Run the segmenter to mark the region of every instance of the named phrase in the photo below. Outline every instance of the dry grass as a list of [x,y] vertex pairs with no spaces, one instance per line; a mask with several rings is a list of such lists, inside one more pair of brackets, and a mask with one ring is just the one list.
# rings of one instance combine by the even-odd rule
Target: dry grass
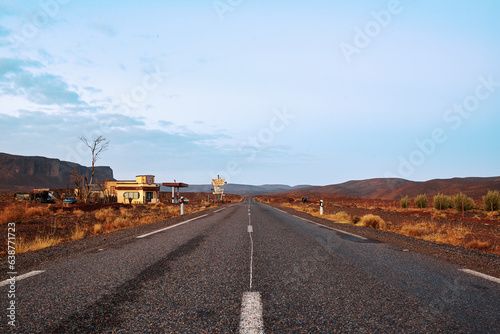
[[432,220],[441,219],[447,219],[447,215],[446,214],[436,210],[437,211],[434,211],[431,218]]
[[156,209],[163,209],[167,207],[165,203],[159,202],[155,204],[153,208]]
[[42,216],[50,215],[52,213],[51,212],[48,207],[44,207],[36,206],[38,207],[33,207],[26,209],[25,213],[25,217],[28,218]]
[[70,237],[71,240],[78,240],[84,238],[86,234],[86,229],[81,227],[77,225],[75,228],[75,229]]
[[24,218],[25,214],[25,209],[22,205],[12,204],[4,209],[1,213],[0,216],[0,224],[6,224],[12,222],[18,222],[22,220]]
[[464,242],[465,238],[472,232],[472,228],[461,225],[457,226],[451,225],[438,225],[437,223],[429,222],[420,222],[422,223],[414,224],[406,223],[399,227],[395,232],[405,235],[419,238],[424,240],[460,246],[467,246]]
[[22,238],[16,242],[16,253],[18,254],[41,249],[59,244],[62,239],[48,236],[37,236],[34,240],[26,241]]
[[491,241],[472,240],[465,245],[466,247],[483,251],[488,251],[495,247],[489,242]]
[[95,224],[94,224],[93,228],[93,232],[95,235],[103,233],[103,225],[99,223]]
[[487,216],[492,217],[498,217],[500,214],[498,211],[491,211],[489,212],[488,212]]
[[314,214],[316,216],[333,221],[339,223],[343,223],[348,224],[352,223],[352,219],[350,215],[345,212],[341,211],[334,214],[322,215],[324,216],[319,215],[318,213]]
[[120,216],[125,218],[129,218],[133,217],[133,209],[130,209],[123,207],[121,208],[120,209]]
[[358,226],[362,226],[371,228],[380,229],[387,229],[387,224],[380,216],[369,214],[363,216],[357,224]]
[[[472,238],[472,227],[464,225],[460,225],[444,224],[430,221],[415,223],[404,223],[401,225],[394,225],[390,223],[386,223],[381,217],[370,214],[366,215],[361,218],[356,216],[350,217],[346,212],[339,212],[335,214],[320,216],[318,212],[306,206],[286,203],[281,206],[292,208],[298,211],[309,213],[314,216],[330,220],[341,223],[351,223],[359,226],[363,226],[390,231],[395,233],[430,241],[449,244],[459,246],[485,251],[494,252],[498,252],[500,247],[488,241]],[[447,218],[445,213],[435,210],[432,215],[433,220]],[[493,217],[498,216],[498,212],[488,214]]]
[[119,217],[115,219],[111,225],[116,229],[120,229],[124,228],[129,227],[133,224],[133,223],[134,222],[129,219],[131,218]]
[[71,212],[79,217],[86,214],[85,213],[85,212],[79,209],[76,209]]
[[116,218],[116,216],[113,210],[114,209],[103,209],[99,210],[94,213],[95,219],[106,224],[111,224]]
[[58,216],[56,215],[64,215],[65,213],[66,212],[62,209],[57,210],[54,214],[54,215]]

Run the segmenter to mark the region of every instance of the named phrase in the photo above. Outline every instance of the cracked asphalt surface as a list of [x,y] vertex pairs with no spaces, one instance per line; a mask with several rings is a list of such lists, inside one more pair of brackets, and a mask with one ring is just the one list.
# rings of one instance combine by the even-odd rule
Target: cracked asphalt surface
[[[269,206],[248,200],[182,225],[140,239],[136,237],[166,226],[159,224],[129,230],[114,242],[112,232],[100,249],[93,240],[88,251],[81,251],[83,240],[65,246],[78,245],[79,252],[39,262],[30,260],[29,270],[45,270],[41,274],[16,282],[16,333],[239,333],[243,294],[249,290],[251,246],[247,225],[252,224],[253,256],[252,290],[261,294],[264,329],[267,333],[496,333],[500,333],[500,284],[459,271],[462,266],[417,252],[403,252],[400,248],[370,239],[365,239],[320,227]],[[4,318],[0,323],[0,333],[12,330],[7,324],[6,311],[7,285],[0,288]]]

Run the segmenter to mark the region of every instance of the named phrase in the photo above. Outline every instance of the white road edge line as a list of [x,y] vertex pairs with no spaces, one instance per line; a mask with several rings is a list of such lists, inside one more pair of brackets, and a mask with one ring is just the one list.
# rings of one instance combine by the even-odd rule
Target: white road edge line
[[263,310],[260,293],[258,292],[245,292],[243,295],[241,316],[240,321],[240,333],[264,333]]
[[212,213],[215,213],[225,210],[225,208],[223,208],[218,210],[217,210]]
[[458,270],[472,275],[486,279],[496,283],[500,284],[500,278],[499,278],[485,274],[473,270],[467,269],[460,269]]
[[[33,271],[19,276],[16,276],[15,279],[16,282],[23,279],[37,275],[42,273],[46,271]],[[1,282],[0,283],[0,287],[7,285],[9,285],[11,281],[12,280],[8,279]]]
[[142,235],[135,237],[138,238],[143,238],[154,234],[159,233],[172,228],[182,225],[195,220],[208,216],[208,214],[204,214],[206,215],[199,216],[183,222],[170,226]]
[[309,220],[305,218],[300,217],[295,215],[292,215],[295,217],[308,222],[316,225],[322,227],[342,233],[358,238],[363,240],[367,240],[369,239],[356,234],[344,231],[345,230],[338,229],[325,225]]

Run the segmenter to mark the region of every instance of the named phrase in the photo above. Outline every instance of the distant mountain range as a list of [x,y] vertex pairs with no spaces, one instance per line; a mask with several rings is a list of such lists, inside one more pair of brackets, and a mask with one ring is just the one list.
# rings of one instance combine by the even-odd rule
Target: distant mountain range
[[465,178],[437,179],[423,182],[411,181],[403,179],[389,178],[379,178],[355,181],[349,181],[344,183],[332,185],[302,188],[300,191],[294,190],[282,194],[287,195],[320,195],[374,199],[388,199],[392,200],[399,199],[403,196],[415,197],[420,194],[425,194],[430,197],[440,193],[452,195],[462,192],[478,200],[490,190],[500,190],[500,177],[467,177]]
[[[302,188],[311,187],[310,185],[301,185],[290,187],[292,186],[278,184],[268,185],[259,185],[261,186],[238,184],[226,184],[224,187],[224,192],[230,194],[235,194],[245,196],[268,194],[284,192],[297,190]],[[183,188],[181,192],[212,192],[212,188],[210,184],[196,184],[192,185],[190,184],[188,188]],[[162,186],[162,191],[171,191],[171,188]]]
[[[292,187],[285,185],[278,184],[274,185],[263,185],[259,186],[238,184],[228,184],[224,186],[225,193],[236,194],[244,196],[271,194],[283,196],[329,196],[348,197],[372,199],[388,199],[392,200],[399,199],[403,196],[415,197],[420,194],[425,194],[431,197],[438,193],[442,193],[452,195],[462,192],[476,199],[479,199],[486,194],[488,190],[500,190],[500,177],[469,177],[465,178],[437,179],[423,182],[411,181],[403,179],[389,178],[377,178],[364,180],[350,181],[344,183],[324,186],[320,186],[300,185]],[[191,185],[181,191],[185,192],[211,192],[211,186],[207,184],[203,185]],[[165,188],[164,191],[171,191],[170,188]]]
[[[467,177],[465,178],[439,179],[422,182],[393,178],[377,178],[364,180],[350,181],[339,184],[320,186],[303,185],[291,186],[279,184],[268,184],[259,186],[239,184],[225,184],[224,189],[225,193],[247,196],[269,194],[278,194],[282,196],[325,196],[352,197],[374,199],[384,198],[394,200],[406,195],[414,197],[422,193],[432,197],[439,192],[450,195],[462,192],[476,199],[480,199],[489,190],[500,190],[500,177]],[[75,169],[81,175],[90,175],[90,168],[76,163],[43,157],[33,156],[22,156],[0,153],[0,191],[29,191],[36,188],[58,188],[75,187],[71,180],[71,172]],[[107,179],[113,181],[113,170],[109,167],[96,167],[95,176],[97,180]],[[185,192],[212,192],[210,184],[195,184],[181,190]],[[171,192],[170,187],[162,187],[163,191]]]
[[[82,166],[80,164],[43,157],[35,156],[22,156],[0,153],[0,191],[31,191],[37,188],[59,188],[74,187],[74,183],[71,180],[71,173],[74,169],[81,175],[90,175],[91,171],[89,167]],[[103,177],[109,180],[114,180],[113,175],[113,170],[109,167],[95,167],[95,180],[102,180]]]

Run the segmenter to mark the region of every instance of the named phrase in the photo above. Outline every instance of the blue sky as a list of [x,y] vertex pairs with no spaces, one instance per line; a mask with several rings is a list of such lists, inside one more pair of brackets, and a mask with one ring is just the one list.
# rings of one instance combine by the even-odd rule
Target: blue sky
[[260,184],[271,183],[322,185],[376,177],[400,177],[413,180],[471,176],[499,176],[500,110],[500,4],[496,1],[355,1],[253,1],[249,0],[167,1],[99,1],[43,0],[39,1],[0,1],[0,151],[13,154],[47,156],[89,165],[90,157],[77,138],[104,135],[111,143],[98,164],[112,166],[117,179],[129,179],[139,174],[155,174],[159,183],[175,180],[190,183],[207,183],[218,174],[234,183]]

